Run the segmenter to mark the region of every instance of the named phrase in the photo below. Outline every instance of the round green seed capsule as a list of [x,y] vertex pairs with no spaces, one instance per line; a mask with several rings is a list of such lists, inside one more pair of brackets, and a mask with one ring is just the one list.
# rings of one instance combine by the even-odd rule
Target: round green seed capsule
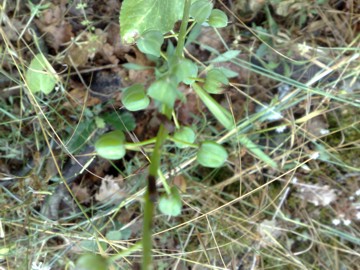
[[113,160],[121,159],[125,155],[126,151],[124,144],[125,140],[125,136],[123,132],[121,131],[113,131],[103,135],[96,141],[95,145],[95,149],[98,155],[106,159]]
[[219,144],[215,142],[210,141],[206,141],[201,144],[199,151],[198,149],[197,158],[197,160],[201,165],[205,167],[216,168],[220,167],[224,164],[228,157],[228,155],[224,147]]
[[108,264],[106,259],[100,255],[96,254],[85,254],[81,256],[80,256],[76,263],[76,269],[79,270],[107,270],[108,268]]
[[122,95],[121,99],[124,106],[127,110],[132,111],[137,111],[142,110],[148,107],[150,100],[148,96],[146,95],[144,86],[140,84],[135,84],[125,89]]
[[226,27],[228,23],[228,19],[226,14],[222,11],[218,9],[213,9],[208,20],[209,25],[213,27],[218,28]]
[[163,214],[171,216],[178,216],[181,214],[182,204],[181,197],[176,187],[172,187],[171,190],[171,194],[169,195],[165,195],[160,197],[159,204],[159,209]]
[[192,4],[190,8],[190,13],[191,17],[193,17],[197,23],[201,24],[206,21],[206,19],[210,16],[213,5],[210,1],[206,0],[198,0],[193,3]]

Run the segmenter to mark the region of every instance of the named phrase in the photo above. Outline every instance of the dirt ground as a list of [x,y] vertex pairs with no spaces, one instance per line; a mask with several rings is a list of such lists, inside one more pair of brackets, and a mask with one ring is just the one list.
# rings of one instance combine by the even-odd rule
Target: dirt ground
[[[221,140],[229,155],[226,165],[218,169],[203,168],[193,161],[195,154],[192,150],[180,150],[166,142],[162,163],[162,171],[169,182],[181,190],[183,204],[182,215],[171,219],[157,212],[153,223],[154,261],[157,269],[357,269],[360,252],[360,151],[360,83],[359,79],[360,39],[360,5],[358,1],[321,0],[297,1],[228,0],[215,2],[215,6],[228,14],[229,26],[219,29],[204,26],[195,40],[186,47],[186,57],[195,60],[202,68],[199,76],[204,78],[204,66],[212,65],[231,71],[230,84],[214,99],[231,113],[240,129],[228,135],[189,86],[181,84],[179,88],[187,102],[176,101],[174,112],[178,124],[195,128],[198,140]],[[123,159],[112,162],[95,156],[94,143],[100,135],[110,130],[123,130],[129,142],[145,141],[154,137],[164,120],[153,101],[146,110],[131,113],[124,108],[121,101],[122,90],[134,84],[142,84],[147,88],[156,78],[155,69],[162,65],[140,52],[135,44],[124,44],[120,38],[119,14],[122,2],[117,0],[94,1],[68,0],[39,1],[4,1],[0,7],[1,24],[0,31],[0,202],[0,269],[74,269],[75,260],[84,252],[94,252],[105,256],[111,256],[133,246],[142,235],[142,200],[148,171],[150,147],[143,147],[139,152],[129,151]],[[34,55],[41,51],[57,74],[58,82],[50,94],[33,94],[25,87],[25,74]],[[279,165],[277,169],[269,167],[248,149],[239,143],[238,137],[246,134]],[[142,252],[135,251],[117,260],[111,269],[138,269]],[[228,51],[237,53],[230,61],[210,62]],[[176,44],[176,38],[167,38],[162,50],[170,43]],[[271,107],[279,110],[274,113],[264,112]],[[169,129],[175,129],[175,123],[168,121]]]

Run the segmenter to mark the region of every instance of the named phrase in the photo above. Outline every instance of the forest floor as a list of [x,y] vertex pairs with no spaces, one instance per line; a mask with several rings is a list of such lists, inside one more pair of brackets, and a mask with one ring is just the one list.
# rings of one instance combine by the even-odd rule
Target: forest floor
[[[193,148],[179,149],[170,141],[165,143],[161,169],[168,182],[180,190],[183,205],[181,215],[169,218],[156,209],[153,225],[153,245],[154,269],[330,269],[359,269],[360,249],[360,3],[354,0],[308,0],[260,1],[260,0],[215,1],[215,6],[228,14],[229,26],[217,30],[205,25],[187,46],[187,57],[196,60],[200,67],[211,65],[224,69],[231,79],[221,94],[213,95],[214,99],[230,111],[237,127],[232,133],[224,131],[190,87],[180,85],[187,102],[176,101],[174,113],[177,122],[196,130],[196,141],[210,140],[222,142],[230,156],[223,167],[214,169],[201,167],[195,160]],[[4,0],[0,7],[0,203],[0,269],[75,269],[75,263],[81,254],[88,252],[98,253],[105,257],[123,253],[108,269],[138,269],[142,251],[130,248],[141,238],[143,215],[142,205],[151,148],[145,146],[142,152],[128,151],[123,159],[111,162],[95,155],[93,144],[104,131],[120,129],[125,132],[127,141],[137,142],[154,138],[163,119],[152,102],[145,111],[128,112],[121,103],[122,90],[135,83],[147,86],[156,79],[153,67],[159,64],[139,51],[135,45],[123,44],[120,35],[119,16],[121,0],[95,1],[91,0],[15,1]],[[58,76],[57,86],[49,94],[33,93],[27,89],[26,73],[33,58],[38,53],[44,54]],[[277,168],[270,167],[237,139],[244,134],[276,162]],[[172,36],[164,43],[177,42]]]

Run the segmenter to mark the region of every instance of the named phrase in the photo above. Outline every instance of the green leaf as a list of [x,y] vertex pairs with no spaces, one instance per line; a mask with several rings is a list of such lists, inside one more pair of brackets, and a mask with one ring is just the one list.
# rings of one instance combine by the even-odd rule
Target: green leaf
[[199,0],[192,3],[192,4],[190,8],[190,16],[194,18],[197,23],[201,24],[207,20],[211,13],[211,11],[213,7],[212,3],[207,0]]
[[[189,127],[188,127],[184,126],[186,127],[181,127],[181,128],[175,131],[173,138],[181,142],[175,142],[175,145],[179,148],[186,148],[190,146],[187,144],[191,144],[194,143],[195,139],[196,136],[194,131]],[[183,142],[185,143],[182,143]]]
[[114,241],[117,241],[122,239],[122,234],[121,232],[116,230],[111,230],[113,231],[108,231],[106,234],[106,239]]
[[95,145],[95,149],[98,155],[106,159],[113,160],[121,159],[125,154],[126,152],[124,144],[125,142],[125,136],[123,132],[121,131],[113,131],[103,135],[96,141]]
[[178,89],[177,91],[175,80],[170,77],[165,77],[156,81],[149,87],[148,91],[148,95],[152,98],[165,104],[171,109],[174,105],[176,99],[179,95]]
[[263,43],[257,48],[257,49],[255,53],[255,54],[257,58],[261,58],[268,54],[269,53],[269,49],[268,45],[267,45]]
[[148,54],[156,56],[156,57],[160,57],[161,47],[163,43],[164,39],[162,34],[160,31],[154,30],[149,30],[142,34],[139,40],[137,41],[137,45],[140,51],[146,54]]
[[213,27],[218,28],[226,27],[228,23],[228,19],[226,14],[222,11],[218,9],[213,9],[208,20],[209,25]]
[[238,138],[240,143],[244,146],[250,151],[258,158],[263,161],[270,166],[274,168],[276,168],[278,167],[276,162],[259,148],[260,147],[253,142],[247,137],[243,135],[240,135]]
[[74,153],[78,150],[81,150],[84,145],[87,141],[93,132],[95,127],[94,122],[93,120],[87,120],[82,122],[77,125],[76,130],[72,130],[75,128],[69,128],[70,137],[70,141],[67,141],[66,145],[68,150],[70,153]]
[[218,69],[223,72],[226,77],[229,78],[234,78],[238,76],[238,75],[239,74],[234,71],[224,67],[219,67],[216,69]]
[[128,240],[130,238],[132,231],[130,228],[124,228],[126,229],[122,229],[120,230],[121,236],[121,240]]
[[125,68],[129,70],[147,70],[152,68],[153,67],[145,66],[133,63],[124,63],[126,64],[121,65]]
[[218,69],[211,69],[207,74],[204,86],[204,89],[208,92],[214,94],[218,94],[222,92],[222,91],[221,87],[224,85],[228,85],[229,83],[228,79],[222,71]]
[[171,190],[171,194],[169,195],[164,195],[160,197],[159,204],[159,209],[163,214],[171,216],[178,216],[181,214],[182,204],[181,198],[179,193],[176,187],[172,187]]
[[77,261],[75,267],[75,269],[80,270],[107,270],[108,268],[108,263],[106,259],[100,255],[96,254],[83,254],[85,255],[81,255]]
[[129,227],[125,227],[124,225],[117,221],[114,221],[114,222],[112,230],[108,231],[106,234],[106,238],[110,240],[116,240],[114,241],[123,240],[128,240],[131,235],[132,231]]
[[49,94],[54,88],[57,82],[54,71],[50,64],[47,60],[43,54],[37,54],[32,60],[25,75],[26,80],[28,88],[32,93],[41,92],[45,94]]
[[318,152],[319,152],[319,156],[320,160],[327,162],[331,161],[331,156],[326,148],[321,144],[315,143],[315,147]]
[[205,167],[216,168],[220,167],[224,164],[228,157],[228,155],[224,147],[223,147],[215,142],[210,141],[206,141],[202,143],[200,148],[197,153],[197,160],[201,165]]
[[1,261],[5,260],[6,256],[9,256],[11,251],[15,248],[15,246],[5,247],[7,246],[4,246],[0,247],[0,261]]
[[223,126],[229,130],[230,130],[234,127],[234,123],[231,114],[224,108],[205,91],[198,85],[195,82],[192,86],[194,90],[202,101],[207,107],[214,116]]
[[140,84],[134,84],[124,90],[121,100],[125,108],[130,111],[137,111],[142,110],[148,107],[150,100],[148,96],[146,95],[144,86]]
[[196,24],[192,29],[188,35],[186,40],[185,47],[189,46],[188,45],[192,43],[198,38],[201,33],[202,25],[198,24]]
[[96,116],[95,119],[95,123],[97,128],[101,129],[105,128],[106,125],[104,119],[103,119],[100,117]]
[[99,245],[104,250],[106,249],[107,245],[105,242],[98,242],[94,239],[90,240],[83,240],[80,242],[80,246],[82,250],[84,250],[88,252],[98,252],[99,250]]
[[120,29],[122,40],[127,43],[134,43],[146,30],[156,30],[165,33],[171,31],[175,22],[181,18],[183,13],[184,1],[174,0],[132,0],[126,0],[122,3],[120,15]]
[[169,64],[173,74],[177,78],[177,82],[182,82],[188,85],[191,85],[195,80],[192,78],[196,78],[198,73],[198,67],[195,63],[188,59],[183,58],[179,59],[179,58],[175,56],[169,59]]
[[210,61],[212,63],[224,62],[229,61],[235,58],[239,55],[241,51],[239,50],[229,50],[227,51],[215,58]]
[[134,117],[132,113],[128,112],[120,112],[120,113],[113,111],[113,112],[102,114],[101,117],[107,124],[111,125],[114,129],[122,131],[130,131],[134,130],[136,126],[136,122]]

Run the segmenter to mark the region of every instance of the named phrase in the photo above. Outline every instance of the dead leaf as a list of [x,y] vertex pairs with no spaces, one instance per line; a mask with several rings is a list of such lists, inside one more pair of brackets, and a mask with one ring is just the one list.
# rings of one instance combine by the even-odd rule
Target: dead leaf
[[[89,4],[99,17],[99,18],[107,16],[110,18],[114,18],[119,15],[120,3],[122,1],[114,0],[108,0],[104,1],[89,1]],[[90,3],[93,3],[91,6]]]
[[60,160],[59,156],[55,155],[55,160],[52,158],[48,158],[46,164],[45,170],[46,174],[44,178],[45,179],[50,179],[55,175],[59,172],[58,171],[57,168],[56,163],[58,164],[60,163],[59,159]]
[[301,184],[299,192],[299,197],[300,197],[304,200],[313,204],[316,206],[326,206],[337,200],[337,196],[336,191],[335,189],[331,189],[329,185],[322,186],[318,184],[313,185],[311,184]]
[[105,176],[102,180],[102,182],[99,191],[95,195],[95,199],[100,202],[105,203],[111,201],[112,204],[117,204],[121,202],[125,197],[126,195],[125,188],[120,188],[119,184],[122,184],[123,180],[121,176],[120,175],[117,179],[111,176]]
[[90,196],[88,188],[84,187],[81,187],[81,185],[73,184],[72,188],[71,188],[74,195],[75,196],[79,203],[86,203],[90,202],[91,194]]
[[99,53],[101,54],[102,61],[110,63],[116,65],[118,64],[119,60],[114,53],[114,47],[108,43],[106,43],[101,49]]
[[311,134],[316,137],[320,137],[328,133],[329,132],[328,128],[328,124],[326,120],[323,116],[320,115],[310,119],[306,124],[306,130]]
[[129,53],[131,51],[132,47],[133,46],[123,44],[121,41],[120,34],[120,28],[118,24],[111,23],[106,29],[107,37],[107,43],[109,43],[113,48],[115,56],[120,59],[125,59],[125,54]]
[[[129,84],[133,84],[138,83],[147,85],[153,79],[154,75],[154,71],[150,69],[145,69],[147,70],[129,70],[129,76],[128,74]],[[146,58],[146,56],[136,49],[134,47],[133,51],[135,52],[135,57],[132,56],[128,54],[124,55],[128,63],[133,63],[144,66],[151,66],[154,64]]]
[[[8,19],[3,20],[3,24],[1,27],[4,33],[6,33],[6,38],[10,40],[11,41],[17,41],[19,36],[19,33],[23,30],[24,26],[24,24],[20,21],[16,19],[12,19],[6,18]],[[0,41],[4,42],[2,35],[0,35]]]
[[75,42],[71,45],[64,60],[65,63],[69,65],[74,67],[83,66],[87,63],[88,59],[93,59],[96,53],[98,53],[106,42],[106,33],[100,29],[96,29],[94,33],[87,32],[83,34],[82,39]]
[[309,3],[305,1],[289,0],[284,0],[286,1],[282,1],[271,3],[272,7],[274,8],[277,15],[284,16],[288,16],[289,14],[293,14],[300,10],[306,10],[306,9],[309,4]]
[[58,51],[59,47],[65,43],[70,41],[73,36],[71,24],[64,20],[64,13],[66,10],[66,6],[53,6],[48,9],[43,11],[41,16],[35,20],[36,27],[37,26],[41,32],[46,34],[45,39],[48,45]]
[[265,220],[259,224],[257,229],[260,236],[261,236],[260,245],[264,247],[267,246],[271,245],[276,244],[276,240],[281,234],[280,228],[279,228],[277,223],[276,220]]
[[69,94],[69,101],[64,103],[64,106],[68,107],[81,106],[86,105],[86,107],[91,107],[101,103],[101,101],[99,98],[91,96],[87,91],[82,85],[78,85],[80,86],[76,87],[69,91],[68,96]]
[[[204,27],[201,29],[201,33],[199,36],[198,40],[199,44],[202,44],[210,47],[218,51],[224,51],[224,45],[222,41],[219,37],[216,31],[212,30],[214,29],[210,27]],[[221,28],[217,30],[219,34],[224,40],[228,40],[229,36],[229,33],[225,30],[224,29],[226,28]],[[213,55],[209,60],[216,57],[218,55]],[[204,47],[200,46],[200,50]]]
[[234,6],[233,10],[237,15],[241,17],[242,21],[246,22],[253,21],[258,12],[262,11],[263,7],[266,3],[266,1],[264,0],[237,0],[234,4]]
[[186,192],[187,184],[186,178],[182,175],[179,175],[175,176],[173,181],[174,185],[178,187],[179,188],[181,192],[185,193]]
[[181,91],[185,94],[187,102],[181,102],[177,103],[176,110],[178,119],[181,124],[186,125],[191,125],[192,121],[194,120],[193,115],[199,115],[200,112],[204,110],[205,107],[202,102],[199,102],[199,100],[197,96],[193,91],[186,93],[184,92],[186,91]]

